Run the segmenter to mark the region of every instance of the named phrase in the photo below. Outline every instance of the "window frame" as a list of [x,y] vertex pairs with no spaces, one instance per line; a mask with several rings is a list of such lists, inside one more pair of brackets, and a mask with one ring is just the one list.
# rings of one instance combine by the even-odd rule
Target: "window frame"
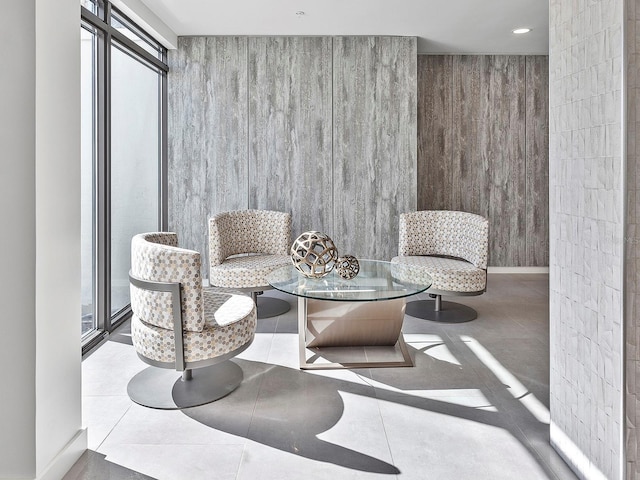
[[[81,4],[81,27],[97,34],[97,51],[95,69],[95,92],[94,133],[93,186],[95,223],[92,228],[94,238],[93,251],[95,266],[93,273],[94,321],[95,328],[82,335],[82,355],[86,354],[131,316],[130,304],[112,314],[110,293],[111,283],[111,116],[110,104],[111,94],[111,45],[157,73],[159,85],[158,93],[158,147],[159,155],[158,196],[158,223],[160,230],[166,230],[168,216],[167,143],[167,74],[169,69],[167,63],[167,49],[158,42],[122,12],[105,0],[97,0],[92,2],[96,7],[96,14]],[[110,23],[113,17],[158,52],[156,56],[135,43]]]

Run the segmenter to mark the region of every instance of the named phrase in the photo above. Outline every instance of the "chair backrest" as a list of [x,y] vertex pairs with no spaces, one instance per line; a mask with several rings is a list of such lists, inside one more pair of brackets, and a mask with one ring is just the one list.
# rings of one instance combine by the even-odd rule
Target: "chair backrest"
[[433,255],[450,256],[464,259],[479,268],[486,269],[488,252],[488,221],[484,217],[471,213],[455,211],[439,211],[420,211],[401,214],[399,229],[399,255],[404,256]]
[[[201,332],[204,327],[201,268],[201,258],[198,252],[177,247],[177,237],[176,233],[155,232],[141,234],[134,236],[131,243],[131,272],[134,277],[147,281],[180,283],[183,330]],[[171,293],[146,290],[130,285],[132,312],[144,322],[159,327],[173,330],[173,322]]]
[[271,254],[273,255],[288,254],[291,241],[291,213],[261,210],[241,210],[221,213],[209,219],[209,261],[212,266],[218,265],[231,255],[251,253]]

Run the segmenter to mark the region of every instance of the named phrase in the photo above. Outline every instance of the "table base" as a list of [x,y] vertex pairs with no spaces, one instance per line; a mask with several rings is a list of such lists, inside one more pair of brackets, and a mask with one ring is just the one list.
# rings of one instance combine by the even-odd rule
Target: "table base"
[[372,368],[389,367],[407,367],[414,366],[401,333],[406,303],[404,298],[380,301],[364,302],[347,302],[307,299],[299,297],[298,304],[298,315],[300,362],[300,369]]

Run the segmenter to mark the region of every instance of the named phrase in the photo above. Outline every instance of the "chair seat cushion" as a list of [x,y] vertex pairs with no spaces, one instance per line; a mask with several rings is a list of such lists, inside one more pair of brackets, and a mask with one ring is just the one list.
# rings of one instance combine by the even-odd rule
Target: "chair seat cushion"
[[256,255],[235,256],[226,259],[222,264],[210,267],[210,276],[209,281],[212,286],[227,288],[251,288],[268,286],[266,276],[274,270],[282,266],[291,265],[291,260],[289,255],[269,255],[260,254]]
[[[255,305],[250,297],[242,295],[233,295],[222,293],[211,288],[202,289],[205,321],[204,329],[200,332],[183,331],[185,362],[194,362],[211,359],[227,354],[253,340],[256,324],[256,312]],[[147,358],[160,362],[175,362],[175,342],[173,330],[165,329],[148,324],[140,320],[137,316],[133,315],[131,323],[132,340],[138,353]]]
[[453,292],[476,292],[483,291],[486,287],[486,271],[476,267],[472,264],[463,260],[440,257],[428,256],[397,256],[392,259],[392,263],[398,263],[422,267],[431,276],[433,283],[428,291],[433,290]]

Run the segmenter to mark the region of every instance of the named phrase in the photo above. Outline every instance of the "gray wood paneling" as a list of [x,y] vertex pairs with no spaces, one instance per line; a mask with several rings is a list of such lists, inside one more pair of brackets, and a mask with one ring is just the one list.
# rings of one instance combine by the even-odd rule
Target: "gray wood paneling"
[[437,210],[450,208],[451,188],[444,188],[445,185],[453,186],[451,162],[442,160],[451,158],[452,138],[451,133],[453,128],[452,119],[452,57],[441,55],[435,56],[419,55],[417,63],[417,71],[418,85],[423,86],[418,91],[417,125],[419,134],[417,148],[418,153],[417,170],[418,185],[417,190],[417,204],[419,210]]
[[490,244],[489,261],[492,266],[548,265],[548,120],[547,57],[501,56],[419,56],[419,66],[418,195],[420,209],[447,209],[468,211],[485,216],[490,220]]
[[333,237],[341,252],[369,258],[387,259],[397,253],[398,214],[417,209],[416,159],[417,83],[415,38],[391,37],[310,38],[306,37],[190,37],[180,39],[179,50],[170,52],[169,97],[169,227],[179,233],[181,244],[206,253],[207,217],[220,211],[247,208],[263,208],[293,212],[293,235],[309,229],[323,230]]
[[334,239],[341,254],[352,254],[361,258],[388,259],[397,254],[399,213],[415,210],[417,205],[416,153],[417,103],[416,92],[417,72],[416,39],[403,37],[334,37],[333,74],[334,118],[333,130],[334,144],[333,187]]
[[249,208],[268,209],[291,212],[293,219],[292,233],[294,238],[305,230],[319,230],[333,236],[332,184],[332,39],[328,37],[255,37],[249,39]]
[[168,166],[169,186],[169,228],[177,232],[182,246],[200,251],[203,255],[203,265],[207,260],[207,221],[210,216],[222,211],[248,208],[247,95],[247,38],[235,37],[180,37],[178,49],[169,51],[168,98],[169,162]]
[[488,156],[490,174],[490,191],[489,208],[491,264],[497,266],[526,265],[525,194],[525,60],[523,56],[488,56],[484,68],[483,76],[488,84],[486,102],[482,107],[482,135],[481,142],[483,154]]
[[486,108],[489,84],[483,74],[486,68],[487,56],[452,56],[453,72],[453,128],[452,132],[453,140],[451,167],[453,171],[452,178],[450,204],[451,209],[465,211],[489,217],[489,200],[491,192],[489,176],[491,157],[482,149],[484,127],[486,123],[492,121],[490,108]]
[[526,60],[526,207],[526,265],[538,266],[549,264],[549,182],[548,178],[549,170],[549,109],[548,88],[549,84],[548,57],[544,56],[528,56]]

